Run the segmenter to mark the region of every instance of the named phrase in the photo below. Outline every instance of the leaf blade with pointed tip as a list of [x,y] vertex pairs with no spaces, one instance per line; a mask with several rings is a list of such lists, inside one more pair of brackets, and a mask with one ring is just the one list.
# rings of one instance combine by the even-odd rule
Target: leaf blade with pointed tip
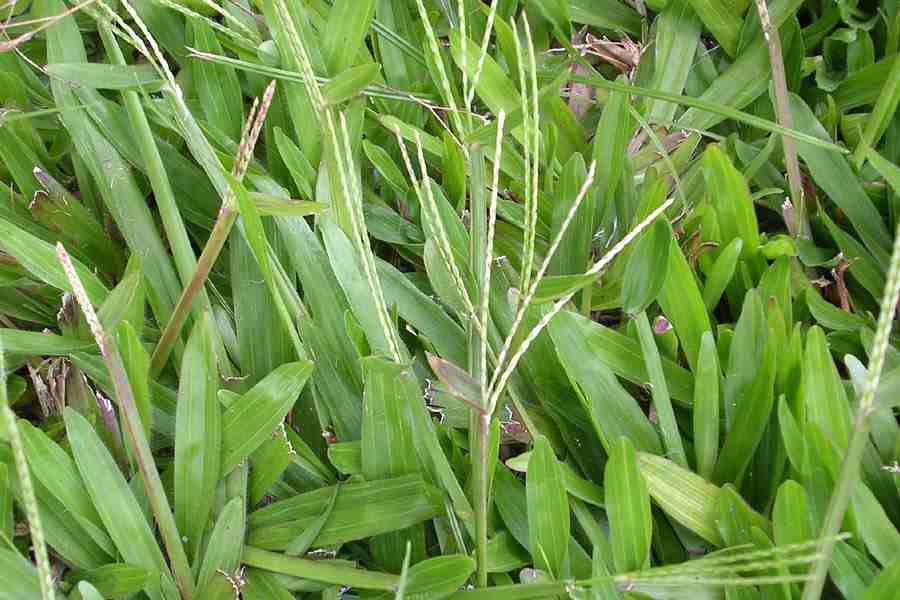
[[647,484],[638,468],[637,455],[633,444],[626,438],[619,438],[613,448],[604,473],[604,486],[606,493],[606,507],[610,523],[610,537],[614,562],[616,570],[621,573],[643,569],[649,559],[650,546],[652,534],[652,521],[649,494]]
[[182,359],[176,418],[174,481],[174,508],[177,524],[182,535],[188,538],[187,548],[194,555],[199,549],[202,536],[212,509],[216,486],[219,480],[220,470],[222,428],[219,404],[217,398],[219,375],[216,357],[216,344],[210,316],[205,312],[197,321],[190,336]]
[[264,442],[281,422],[296,400],[313,370],[313,363],[309,361],[298,361],[279,366],[245,394],[243,400],[230,406],[222,416],[222,455],[220,469],[223,474],[228,473]]
[[537,438],[529,462],[528,475],[526,482],[529,536],[532,556],[536,567],[560,577],[565,576],[568,569],[568,546],[570,531],[570,521],[569,508],[561,469],[548,440],[542,436]]

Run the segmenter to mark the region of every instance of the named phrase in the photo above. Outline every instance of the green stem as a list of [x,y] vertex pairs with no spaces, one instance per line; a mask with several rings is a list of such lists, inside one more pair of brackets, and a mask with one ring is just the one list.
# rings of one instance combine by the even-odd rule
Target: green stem
[[833,494],[830,500],[820,538],[819,560],[813,568],[809,582],[804,588],[802,600],[818,600],[822,592],[836,541],[835,536],[839,531],[854,487],[859,477],[860,465],[868,440],[871,414],[875,411],[875,398],[889,343],[890,334],[900,292],[900,225],[895,235],[888,275],[882,298],[878,322],[872,348],[868,370],[854,422],[854,429]]
[[803,600],[819,600],[831,562],[830,558],[837,539],[833,534],[839,531],[851,497],[852,489],[859,475],[861,461],[868,439],[868,421],[860,416],[856,420],[855,426],[834,493],[830,499],[822,532],[822,536],[830,536],[821,543],[819,552],[820,558],[814,565],[809,583],[804,587]]
[[[176,267],[183,285],[189,281],[196,267],[196,259],[185,227],[175,200],[174,194],[151,129],[137,92],[132,90],[124,90],[122,95],[131,124],[135,132],[134,138],[143,157],[145,170],[154,194],[154,198],[159,209],[163,227],[170,245]],[[100,22],[99,29],[102,40],[111,61],[115,64],[127,66],[125,58],[114,36],[106,23]],[[210,309],[210,303],[205,291],[200,291],[198,298],[201,304],[197,308]]]
[[242,558],[243,564],[265,570],[310,580],[363,589],[394,591],[400,583],[400,579],[397,575],[363,570],[352,567],[330,564],[324,561],[316,561],[283,555],[249,546],[245,546]]
[[[473,506],[476,519],[476,532],[477,586],[487,587],[487,548],[489,500],[489,463],[488,450],[491,416],[472,410],[470,422],[472,456],[471,457]],[[470,151],[471,174],[470,207],[471,235],[470,240],[470,269],[477,277],[475,295],[478,303],[479,317],[488,314],[483,305],[488,299],[485,289],[488,285],[485,265],[488,248],[487,180],[484,149],[479,146]],[[486,388],[487,384],[486,359],[485,352],[487,346],[484,342],[487,335],[488,319],[484,319],[481,331],[474,326],[474,318],[469,323],[469,371],[475,381],[479,383],[482,395],[481,403],[484,407],[487,403]]]
[[76,298],[84,314],[107,366],[124,420],[127,437],[131,442],[131,450],[136,462],[170,562],[170,566],[182,598],[188,600],[194,596],[195,588],[191,570],[172,511],[162,484],[144,428],[114,336],[108,335],[104,332],[92,305],[64,247],[57,243],[57,253],[73,289]]
[[151,378],[155,378],[165,365],[190,311],[196,296],[202,289],[227,240],[229,234],[238,216],[237,212],[223,204],[220,210],[211,234],[197,262],[197,266],[188,284],[184,288],[180,297],[153,353],[150,365],[150,372]]
[[487,587],[487,558],[489,498],[489,440],[492,415],[479,413],[472,416],[475,423],[475,436],[472,457],[472,474],[474,478],[474,506],[476,521],[476,539],[477,583],[478,587]]
[[182,597],[186,600],[194,596],[195,590],[191,569],[170,507],[148,442],[143,427],[119,353],[112,338],[108,338],[109,352],[108,366],[125,420],[125,425],[147,494],[153,512],[171,564],[171,568]]
[[[765,0],[756,0],[762,31],[768,47],[771,66],[778,124],[788,129],[793,129],[793,120],[789,105],[789,100],[781,42],[778,29],[773,27]],[[792,222],[788,223],[788,227],[797,238],[809,239],[811,233],[801,181],[801,176],[795,143],[790,136],[783,134],[782,139],[787,176],[794,208]]]

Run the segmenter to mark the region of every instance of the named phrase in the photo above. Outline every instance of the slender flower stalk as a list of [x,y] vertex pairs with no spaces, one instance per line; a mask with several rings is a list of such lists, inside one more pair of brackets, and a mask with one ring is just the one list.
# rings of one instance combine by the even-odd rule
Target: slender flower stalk
[[[768,47],[775,97],[777,120],[780,125],[788,129],[793,129],[793,118],[790,110],[782,48],[779,32],[772,24],[767,5],[765,0],[755,0],[764,38]],[[792,203],[794,207],[793,218],[786,226],[797,237],[808,239],[811,234],[806,208],[799,163],[795,142],[793,138],[783,134],[782,138],[788,183],[790,188]]]
[[498,400],[500,391],[495,387],[507,355],[513,344],[525,315],[552,260],[562,241],[564,236],[576,213],[594,180],[596,169],[596,160],[591,164],[585,179],[546,255],[535,277],[525,295],[521,300],[511,328],[498,357],[497,367],[491,381],[489,389],[493,390],[488,405],[489,411],[493,411]]
[[124,417],[125,431],[131,443],[131,448],[168,556],[176,584],[183,600],[188,600],[194,596],[195,588],[191,570],[174,517],[166,496],[141,419],[115,339],[105,333],[67,252],[61,243],[57,243],[56,249],[58,257],[97,344],[109,372],[120,408]]
[[[493,411],[488,410],[487,372],[490,282],[499,189],[499,168],[505,119],[505,112],[498,113],[492,181],[489,205],[485,216],[484,197],[484,149],[473,150],[471,154],[474,162],[472,170],[473,194],[472,218],[480,220],[479,224],[473,223],[471,235],[473,244],[472,259],[473,271],[477,274],[481,271],[477,288],[478,296],[478,321],[483,325],[480,331],[473,324],[470,331],[470,370],[479,387],[478,410],[472,412],[471,418],[473,455],[472,460],[473,500],[476,522],[476,548],[477,570],[476,581],[479,587],[487,587],[487,551],[488,517],[490,505],[490,466],[496,457],[489,456]],[[485,217],[487,221],[487,231],[483,230]]]
[[488,13],[486,27],[482,40],[476,67],[465,103],[466,110],[470,112],[476,89],[480,80],[488,50],[489,42],[493,29],[499,0],[492,0],[490,8]]
[[843,461],[841,470],[829,503],[820,537],[821,543],[819,548],[820,560],[815,563],[811,571],[811,579],[804,589],[802,600],[818,600],[823,589],[836,539],[852,494],[852,490],[859,477],[860,465],[868,440],[871,416],[876,409],[875,398],[889,344],[889,338],[900,292],[900,225],[895,235],[888,275],[881,302],[879,318],[873,343],[870,361],[854,421],[852,435]]
[[[203,287],[225,244],[239,214],[234,204],[233,191],[225,196],[211,234],[197,262],[197,266],[189,282],[185,287],[151,357],[150,370],[151,376],[157,375],[163,368],[186,320],[195,299]],[[255,102],[247,119],[236,159],[231,172],[237,180],[241,181],[248,167],[265,118],[274,96],[275,84],[274,79],[267,87],[260,102]]]
[[465,307],[469,319],[473,321],[475,327],[480,330],[482,326],[475,308],[469,295],[452,251],[448,236],[438,209],[430,183],[427,179],[427,166],[425,162],[423,149],[419,132],[415,133],[417,156],[421,173],[421,180],[417,177],[399,129],[395,129],[394,133],[397,139],[403,161],[421,206],[427,210],[429,219],[433,225],[437,234],[436,245],[441,258],[450,273],[457,291]]
[[402,362],[401,348],[395,327],[391,326],[389,313],[375,264],[374,257],[366,229],[362,207],[362,193],[358,186],[357,177],[352,158],[352,153],[346,121],[343,112],[340,116],[343,145],[338,138],[331,111],[326,111],[325,115],[334,146],[336,161],[347,204],[346,209],[350,219],[352,239],[357,250],[370,291],[375,302],[375,309],[392,358],[397,363]]
[[[556,302],[552,306],[525,338],[514,355],[510,358],[505,367],[499,360],[493,379],[497,382],[491,386],[491,405],[495,406],[515,368],[530,346],[557,313],[573,298],[576,292],[570,292]],[[649,215],[615,245],[585,273],[585,276],[597,275],[645,229],[650,225],[666,210],[672,205],[674,197],[670,197]]]

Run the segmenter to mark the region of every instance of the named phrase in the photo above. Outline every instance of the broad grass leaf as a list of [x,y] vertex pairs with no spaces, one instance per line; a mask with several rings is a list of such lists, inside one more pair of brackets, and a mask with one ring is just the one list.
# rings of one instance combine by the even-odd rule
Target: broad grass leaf
[[[82,104],[69,84],[55,78],[50,81],[56,106],[76,109],[61,111],[60,117],[78,155],[97,184],[96,189],[132,252],[142,256],[142,266],[151,290],[151,306],[159,322],[167,322],[181,291],[181,287],[170,257],[161,240],[154,219],[137,183],[131,166],[85,112],[79,109]],[[58,19],[47,35],[47,63],[87,63],[86,54],[78,27],[73,15]],[[56,0],[48,0],[40,7],[51,15],[62,13],[62,4]]]
[[378,171],[387,183],[399,194],[405,194],[410,190],[405,177],[402,172],[393,159],[385,149],[366,140],[362,140],[362,147],[366,157]]
[[[407,573],[406,590],[407,598],[420,598],[424,600],[438,600],[446,598],[461,588],[475,571],[475,562],[472,558],[462,555],[447,555],[432,558],[418,563],[409,568]],[[395,596],[386,594],[378,597],[384,599],[391,598]]]
[[569,43],[572,36],[572,27],[568,0],[528,0],[528,8],[534,10],[549,22],[553,34],[560,43],[565,45]]
[[[443,514],[445,507],[442,499],[436,489],[426,484],[419,476],[410,475],[391,479],[342,484],[331,516],[314,542],[314,548],[361,539],[406,528]],[[334,491],[333,487],[324,487],[311,492],[306,492],[272,504],[254,512],[249,516],[247,543],[264,549],[283,550],[303,531],[323,513]]]
[[646,313],[642,311],[635,316],[636,327],[646,367],[650,380],[652,400],[657,414],[658,423],[666,453],[675,462],[687,468],[687,459],[678,426],[672,406],[668,388],[662,368],[660,353]]
[[772,514],[774,541],[778,546],[802,543],[812,539],[813,533],[808,515],[809,511],[806,492],[801,484],[789,478],[780,485],[777,492]]
[[22,600],[42,597],[42,593],[37,569],[19,553],[5,547],[0,549],[0,576],[4,582],[4,586],[0,591],[0,600]]
[[807,421],[817,426],[838,449],[845,449],[849,441],[851,428],[850,417],[850,410],[845,390],[830,354],[825,336],[822,330],[816,326],[807,332],[803,366],[803,404]]
[[97,589],[88,582],[82,581],[77,585],[77,594],[79,594],[82,600],[103,600],[103,597]]
[[726,434],[713,477],[715,482],[724,483],[739,480],[750,462],[770,421],[770,417],[774,402],[775,365],[778,348],[775,336],[769,335],[761,357],[757,357],[758,369],[750,385],[736,398],[729,430]]
[[[531,552],[531,546],[529,534],[528,503],[525,485],[506,468],[498,468],[495,472],[495,477],[493,481],[494,501],[501,518],[510,533],[521,546]],[[568,544],[568,553],[572,576],[578,578],[589,577],[591,572],[591,560],[580,544],[570,536]]]
[[[144,347],[135,329],[129,321],[123,321],[116,330],[117,344],[133,397],[145,434],[149,439],[152,423],[151,393],[149,383],[149,369],[150,357],[148,352]],[[121,414],[121,426],[124,431],[124,418]]]
[[124,563],[110,563],[89,571],[76,573],[82,582],[86,583],[95,588],[98,593],[107,598],[117,598],[137,594],[148,585],[151,574],[147,569]]
[[270,439],[266,440],[258,449],[251,454],[250,463],[254,466],[249,475],[249,503],[252,507],[260,502],[282,476],[296,454],[296,450],[292,447],[287,438],[287,428],[284,435],[280,435],[277,430]]
[[616,193],[628,159],[627,148],[636,128],[636,124],[629,111],[629,100],[626,94],[615,91],[609,93],[607,102],[602,111],[593,145],[592,157],[598,166],[594,186],[594,193],[598,195],[595,205],[605,216],[603,221],[598,220],[598,224],[602,226],[612,222],[613,215],[618,218],[623,227],[628,227],[632,220],[633,214],[622,206],[620,196]]
[[740,10],[722,0],[689,0],[692,7],[701,20],[708,31],[715,37],[726,53],[733,57],[736,53],[740,37],[742,21],[740,17]]
[[247,586],[242,590],[242,594],[246,600],[293,600],[295,597],[288,589],[282,578],[277,574],[264,570],[251,568],[247,570],[246,574]]
[[[240,139],[243,120],[243,99],[237,74],[232,67],[203,60],[191,61],[191,74],[201,107],[209,125],[221,133],[236,141]],[[223,50],[212,28],[206,21],[199,19],[190,19],[189,23],[193,45],[198,50],[218,55],[223,54]]]
[[313,319],[300,319],[299,328],[304,341],[316,355],[327,356],[330,360],[322,361],[313,375],[314,386],[328,399],[329,411],[336,434],[340,440],[359,439],[361,426],[362,374],[356,349],[347,334],[344,315],[349,305],[331,267],[321,241],[303,219],[274,218],[275,223],[293,271],[299,279],[304,291],[303,301]]
[[[869,250],[882,265],[887,264],[889,249],[891,245],[891,237],[877,209],[866,194],[861,182],[855,175],[847,159],[833,152],[829,152],[798,140],[797,149],[807,166],[814,181],[845,214]],[[804,101],[795,95],[791,95],[790,104],[795,126],[799,130],[813,135],[821,139],[829,139],[828,134]]]
[[[602,508],[605,502],[603,488],[596,484],[583,478],[570,466],[566,462],[558,461],[562,472],[565,489],[570,495],[583,501]],[[530,462],[531,452],[529,451],[507,460],[506,465],[512,469],[523,472],[527,472]]]
[[846,542],[839,542],[834,549],[832,560],[832,565],[829,570],[830,578],[844,598],[864,598],[869,590],[873,585],[878,572],[877,567],[864,553]]
[[73,459],[40,429],[34,427],[23,420],[18,422],[29,466],[32,474],[41,484],[64,508],[68,516],[99,546],[111,556],[115,554],[115,548],[92,501]]
[[[568,344],[576,344],[581,353],[586,347],[590,354],[619,377],[640,385],[646,385],[649,381],[639,344],[634,340],[621,333],[585,318],[571,311],[561,311],[549,326],[552,338],[561,356],[560,360],[568,366],[570,361],[562,358],[562,353],[568,352]],[[693,399],[693,377],[690,372],[667,358],[663,358],[662,363],[670,393],[674,399],[684,405],[690,405]],[[578,384],[583,385],[574,372],[571,377],[575,378]],[[575,355],[572,354],[571,364],[574,365]]]
[[92,343],[81,340],[49,333],[43,333],[10,329],[0,328],[0,342],[5,351],[11,354],[21,354],[33,356],[63,356],[75,352],[91,350],[95,347]]
[[641,452],[638,456],[639,467],[647,485],[648,491],[656,504],[673,519],[713,545],[721,545],[722,541],[716,525],[716,501],[721,490],[698,475],[680,467],[665,458]]
[[174,507],[176,522],[182,535],[188,537],[187,547],[192,555],[197,554],[212,508],[216,489],[220,476],[222,433],[221,417],[217,394],[219,382],[215,337],[210,314],[203,313],[192,330],[182,360],[176,417],[174,479]]
[[[695,277],[677,241],[673,237],[668,257],[667,275],[657,299],[663,312],[674,328],[692,371],[697,368],[697,358],[703,333],[712,329],[710,321]],[[669,380],[672,388],[671,393],[675,399],[679,397],[674,384]]]
[[638,467],[637,454],[633,445],[627,438],[619,438],[613,447],[605,470],[604,485],[606,492],[606,508],[610,524],[610,538],[615,568],[620,573],[644,569],[649,560],[650,546],[653,533],[649,493],[647,483]]
[[720,415],[720,390],[721,372],[719,367],[718,356],[712,332],[705,332],[702,338],[695,380],[693,409],[694,445],[697,473],[705,479],[710,480],[717,462],[719,447]]
[[536,567],[560,578],[568,573],[568,542],[571,524],[568,501],[563,480],[563,474],[552,448],[545,437],[537,437],[531,455],[526,483],[529,535],[532,556]]
[[[200,598],[214,590],[218,587],[214,582],[217,572],[233,573],[239,567],[246,526],[245,504],[242,498],[236,497],[228,501],[220,512],[206,544],[206,549],[197,576],[197,582]],[[228,584],[226,591],[231,592],[231,588]]]
[[55,63],[47,65],[47,74],[81,85],[98,89],[115,90],[123,90],[139,88],[144,88],[151,92],[159,88],[162,82],[156,69],[151,65],[121,65],[94,63]]
[[326,84],[322,88],[322,93],[327,104],[332,105],[337,105],[356,96],[380,75],[379,65],[374,63],[367,63],[340,72]]
[[752,385],[757,373],[758,360],[763,354],[767,337],[767,325],[762,302],[758,290],[754,289],[745,294],[741,312],[734,329],[733,336],[730,342],[727,363],[725,371],[726,375],[724,390],[724,412],[726,431],[730,431],[736,408],[740,399]]
[[[0,218],[0,247],[38,280],[59,289],[71,292],[72,288],[65,275],[56,255],[55,249],[52,245],[25,231],[5,219]],[[88,267],[73,259],[76,272],[81,280],[92,303],[96,305],[101,305],[108,293],[106,286]]]
[[851,500],[855,519],[862,539],[870,553],[877,561],[886,566],[900,555],[900,533],[890,519],[874,494],[864,482],[858,481],[854,487]]
[[282,422],[286,414],[293,406],[313,370],[313,363],[306,361],[298,361],[279,366],[247,392],[240,403],[235,403],[226,410],[222,416],[222,455],[220,468],[223,475],[228,473],[262,444]]
[[285,554],[295,556],[304,556],[310,548],[312,544],[319,535],[331,516],[333,510],[340,490],[340,486],[335,486],[334,491],[322,514],[305,529],[289,544],[285,550]]
[[[373,307],[375,303],[371,289],[364,273],[360,258],[353,245],[334,220],[324,218],[320,223],[320,227],[333,271],[357,319],[365,332],[367,340],[374,353],[384,356],[391,356],[391,346],[386,336],[385,329]],[[406,349],[401,342],[400,353],[406,355]],[[390,328],[395,325],[389,323]]]
[[719,145],[709,145],[704,154],[704,171],[708,193],[716,210],[723,243],[729,243],[736,238],[743,239],[742,257],[749,258],[755,254],[759,246],[759,230],[755,212],[748,185],[741,173],[737,170]]
[[[651,87],[671,93],[682,94],[700,41],[701,22],[689,0],[669,0],[655,21],[656,34],[654,48],[654,79]],[[677,108],[675,104],[652,99],[648,104],[648,120],[661,123],[673,122]]]
[[[641,450],[657,453],[663,451],[658,435],[636,402],[620,385],[614,374],[630,379],[630,374],[642,383],[647,383],[646,369],[638,345],[632,340],[576,314],[564,311],[551,322],[550,331],[559,359],[572,383],[580,389],[585,399],[587,411],[591,418],[591,422],[605,449],[609,452],[619,437],[627,437]],[[617,352],[621,348],[607,342],[619,342],[627,346],[628,354]],[[585,360],[584,347],[590,352],[591,360]]]
[[[768,48],[762,37],[758,37],[742,51],[728,67],[712,81],[706,84],[696,100],[732,109],[743,109],[767,91],[771,76]],[[682,114],[676,123],[679,127],[705,129],[709,128],[729,118],[735,118],[724,112],[692,107]],[[789,24],[784,26],[778,25],[783,48],[788,50],[798,37],[796,28]]]
[[389,306],[395,307],[399,316],[431,342],[442,358],[457,364],[464,364],[466,359],[465,333],[458,323],[452,319],[442,307],[413,283],[407,276],[385,261],[378,260],[376,265],[386,300]]
[[[578,275],[583,273],[588,265],[594,232],[595,211],[594,194],[588,193],[584,198],[561,241],[557,252],[551,260],[548,270],[549,276]],[[553,207],[550,239],[555,239],[562,227],[564,221],[572,206],[585,179],[587,171],[584,158],[577,153],[571,156],[563,168],[558,187],[555,191],[556,200]]]
[[569,11],[573,22],[611,30],[621,30],[634,35],[639,34],[641,29],[641,19],[639,14],[629,5],[613,0],[569,0]]
[[503,573],[532,564],[531,555],[505,530],[501,530],[488,540],[487,549],[487,568],[489,573]]
[[367,52],[364,43],[369,31],[370,26],[375,14],[376,0],[337,0],[330,9],[321,38],[322,45],[321,49],[328,71],[332,75],[338,75],[344,73],[357,59],[361,52]]
[[535,304],[547,303],[583,289],[595,284],[597,280],[597,276],[593,274],[588,275],[583,274],[569,275],[545,276],[539,282],[532,301]]
[[[129,563],[160,573],[166,573],[168,568],[148,522],[137,501],[115,462],[86,419],[68,407],[64,413],[68,436],[76,463],[99,515],[122,557]],[[154,599],[163,598],[158,578],[151,578],[145,590]]]
[[862,600],[889,600],[896,596],[897,589],[900,584],[900,559],[895,558],[890,564],[885,565],[885,568],[880,572],[862,597]]
[[310,199],[315,197],[314,191],[316,179],[316,172],[306,157],[300,149],[284,132],[281,128],[275,127],[274,132],[275,140],[280,157],[286,166],[297,189],[305,198]]
[[452,205],[461,209],[465,206],[466,192],[466,176],[467,164],[462,150],[457,142],[446,130],[443,136],[444,149],[441,163],[442,169],[442,186],[445,190],[446,195]]
[[139,263],[134,256],[129,262],[128,273],[109,294],[104,302],[97,310],[98,316],[104,331],[114,331],[123,322],[128,322],[139,337],[144,327],[145,313],[145,286]]
[[[367,480],[386,479],[418,472],[418,463],[413,447],[412,435],[406,420],[401,387],[403,383],[401,376],[404,367],[384,359],[372,357],[364,360],[365,379],[361,452],[363,477]],[[425,555],[424,531],[419,528],[408,531],[394,532],[369,541],[375,559],[389,571],[396,572],[402,568],[402,558],[408,542],[412,542],[412,560],[418,563]]]
[[719,302],[726,288],[734,276],[743,247],[743,239],[737,236],[722,250],[710,269],[707,275],[702,292],[704,304],[708,311],[712,312]]
[[622,299],[623,309],[626,313],[635,314],[645,309],[655,300],[665,281],[668,273],[669,252],[672,244],[672,235],[670,225],[664,220],[658,220],[644,233],[632,247],[625,272],[622,290]]
[[825,300],[814,287],[808,287],[805,294],[806,305],[818,325],[828,330],[858,332],[867,328],[874,329],[875,323],[856,314],[845,311]]

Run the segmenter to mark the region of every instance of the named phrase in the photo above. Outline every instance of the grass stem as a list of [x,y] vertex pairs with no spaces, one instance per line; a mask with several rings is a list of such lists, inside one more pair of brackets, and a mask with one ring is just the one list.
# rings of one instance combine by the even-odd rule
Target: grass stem
[[852,436],[842,464],[841,470],[829,503],[820,537],[822,541],[819,550],[821,559],[813,565],[810,582],[804,587],[802,600],[818,600],[823,589],[836,539],[835,535],[839,532],[853,489],[859,479],[860,463],[867,444],[871,416],[875,409],[875,398],[889,344],[890,333],[900,294],[900,225],[895,234],[888,276],[881,302],[879,318],[872,347],[870,362],[855,417]]
[[104,332],[92,305],[64,247],[58,242],[57,254],[99,348],[110,375],[124,420],[127,437],[131,442],[131,448],[168,556],[176,584],[183,600],[189,600],[195,593],[194,580],[184,547],[160,477],[155,465],[153,456],[123,363],[114,338]]
[[[765,0],[755,0],[763,34],[768,47],[772,74],[776,107],[777,123],[787,129],[793,129],[793,120],[790,110],[782,47],[778,31],[772,24]],[[783,133],[782,140],[787,176],[794,208],[792,222],[786,224],[795,236],[807,240],[811,234],[803,189],[798,157],[794,139]]]

